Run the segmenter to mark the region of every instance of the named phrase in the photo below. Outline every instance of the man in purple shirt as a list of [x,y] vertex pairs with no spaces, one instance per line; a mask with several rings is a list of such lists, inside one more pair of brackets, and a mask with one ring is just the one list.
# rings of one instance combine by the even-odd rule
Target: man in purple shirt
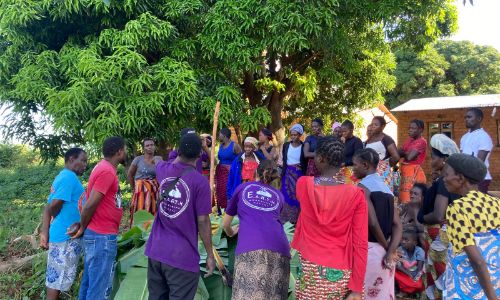
[[207,261],[207,276],[212,275],[215,265],[211,239],[211,225],[209,217],[211,210],[211,196],[209,184],[204,176],[195,171],[196,162],[199,158],[202,145],[200,137],[194,133],[188,133],[181,137],[179,148],[179,155],[174,161],[157,163],[156,171],[157,179],[160,185],[159,192],[158,208],[149,239],[146,246],[145,255],[149,257],[148,266],[148,287],[150,300],[162,299],[177,300],[194,298],[198,284],[200,268],[199,269],[198,233],[208,254]]
[[[205,139],[203,139],[200,153],[199,157],[196,161],[196,170],[200,173],[204,172],[203,171],[203,162],[208,162],[208,165],[210,165],[210,158],[209,154],[210,152]],[[170,151],[169,154],[167,162],[176,162],[179,155],[177,150],[173,149],[175,150]],[[196,134],[196,132],[194,128],[183,128],[180,133],[181,139],[184,135],[189,134]]]

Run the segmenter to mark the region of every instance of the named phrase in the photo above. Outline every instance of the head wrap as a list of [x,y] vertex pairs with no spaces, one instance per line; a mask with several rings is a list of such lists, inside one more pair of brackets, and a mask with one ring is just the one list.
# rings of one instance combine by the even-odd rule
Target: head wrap
[[261,129],[261,132],[270,140],[274,139],[273,138],[273,135],[271,131],[269,129],[265,128]]
[[341,123],[337,122],[334,122],[331,127],[332,130],[336,130],[334,129],[341,127]]
[[244,143],[248,143],[252,144],[252,145],[256,150],[258,147],[258,140],[255,138],[250,136],[246,138],[245,137]]
[[431,139],[430,144],[433,149],[432,150],[434,154],[439,156],[440,157],[447,157],[460,152],[455,142],[447,136],[443,134],[434,134]]
[[473,156],[461,153],[450,155],[446,163],[453,168],[455,172],[461,174],[469,180],[473,184],[477,184],[483,181],[487,173],[487,168],[485,164],[479,159]]
[[304,129],[302,125],[300,124],[294,124],[290,129],[290,131],[294,131],[298,133],[300,135],[302,135],[304,133]]

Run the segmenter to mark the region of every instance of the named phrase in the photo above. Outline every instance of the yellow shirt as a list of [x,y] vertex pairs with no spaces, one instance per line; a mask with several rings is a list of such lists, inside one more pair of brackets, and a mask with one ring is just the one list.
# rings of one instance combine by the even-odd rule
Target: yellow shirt
[[447,223],[447,233],[450,243],[452,244],[454,253],[460,253],[467,246],[475,246],[474,234],[500,228],[500,199],[489,196],[478,191],[471,191],[466,196],[456,200],[448,208],[446,213]]

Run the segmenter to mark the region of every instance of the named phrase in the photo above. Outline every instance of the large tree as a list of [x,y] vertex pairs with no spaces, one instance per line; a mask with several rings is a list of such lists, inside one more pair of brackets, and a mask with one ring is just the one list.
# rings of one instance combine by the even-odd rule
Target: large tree
[[[421,49],[438,38],[447,35],[456,27],[456,12],[451,0],[430,0],[416,2],[412,0],[367,1],[363,0],[310,0],[306,1],[272,0],[267,1],[247,0],[26,0],[2,0],[0,4],[0,101],[9,103],[14,113],[9,131],[57,153],[60,142],[99,142],[107,135],[120,134],[135,142],[145,136],[152,136],[163,142],[175,141],[179,128],[189,125],[208,130],[215,100],[222,101],[221,125],[232,125],[243,133],[267,124],[274,131],[281,129],[283,116],[302,117],[338,115],[382,101],[382,95],[394,86],[394,79],[389,72],[395,66],[389,43]],[[38,133],[45,124],[54,125],[55,133],[51,135]]]
[[445,40],[429,46],[422,52],[408,49],[404,49],[396,52],[397,67],[395,73],[397,80],[396,86],[386,97],[389,104],[395,106],[414,98],[479,94],[493,94],[500,93],[500,52],[491,46],[479,46],[467,41],[453,41]]

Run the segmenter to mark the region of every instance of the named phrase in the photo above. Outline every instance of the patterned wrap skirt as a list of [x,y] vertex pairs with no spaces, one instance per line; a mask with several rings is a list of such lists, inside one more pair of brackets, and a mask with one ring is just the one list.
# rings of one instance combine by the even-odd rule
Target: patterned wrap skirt
[[282,212],[281,211],[280,220],[284,223],[289,222],[295,224],[297,221],[299,215],[300,209],[299,203],[296,196],[296,185],[298,180],[303,174],[300,165],[287,166],[287,169],[285,170],[285,174],[281,179],[281,191],[284,196],[285,200]]
[[367,268],[365,278],[365,299],[395,300],[394,299],[395,266],[390,269],[383,268],[382,261],[387,251],[378,243],[368,242],[368,251]]
[[410,200],[410,192],[413,187],[414,183],[426,183],[426,176],[423,170],[420,165],[415,165],[401,164],[401,178],[399,190],[399,196],[398,198],[401,203],[408,203]]
[[344,299],[350,292],[348,285],[351,275],[351,270],[341,270],[318,265],[305,259],[299,254],[300,262],[296,286],[296,300],[319,300]]
[[248,299],[257,300],[284,300],[288,299],[288,293],[290,273],[290,258],[278,253],[268,250],[257,250],[237,255],[235,259],[235,271],[231,299],[236,300]]
[[230,170],[230,166],[228,165],[218,164],[215,171],[215,177],[216,191],[217,203],[220,208],[226,208],[227,206],[227,184]]
[[385,159],[387,160],[380,160],[377,169],[377,174],[383,178],[385,183],[391,190],[392,191],[394,191],[393,180],[393,174],[392,169],[390,165],[389,159]]
[[134,225],[133,224],[133,216],[135,212],[141,210],[145,210],[149,212],[154,215],[156,214],[156,210],[157,208],[156,203],[159,187],[159,185],[156,179],[139,179],[135,181],[135,189],[133,194],[131,203],[130,208],[130,226]]
[[347,167],[342,167],[340,170],[340,172],[344,178],[344,182],[347,184],[351,184],[355,185],[359,184],[360,180],[354,176],[352,165]]
[[307,176],[315,176],[315,177],[320,175],[320,173],[315,164],[314,158],[310,158],[308,161],[306,173]]
[[444,286],[444,275],[446,270],[447,258],[446,233],[441,230],[442,225],[437,224],[435,225],[426,225],[424,232],[425,240],[424,249],[426,253],[425,272],[424,279],[425,293],[424,297],[428,299],[442,299],[442,293]]
[[[447,267],[445,275],[445,288],[443,295],[443,300],[458,299],[482,299],[486,300],[487,298],[479,282],[479,280],[473,268],[465,251],[454,254],[450,243],[448,251],[448,258]],[[500,295],[500,234],[498,229],[487,232],[474,234],[475,243],[486,263],[489,272],[490,278],[497,295]]]

